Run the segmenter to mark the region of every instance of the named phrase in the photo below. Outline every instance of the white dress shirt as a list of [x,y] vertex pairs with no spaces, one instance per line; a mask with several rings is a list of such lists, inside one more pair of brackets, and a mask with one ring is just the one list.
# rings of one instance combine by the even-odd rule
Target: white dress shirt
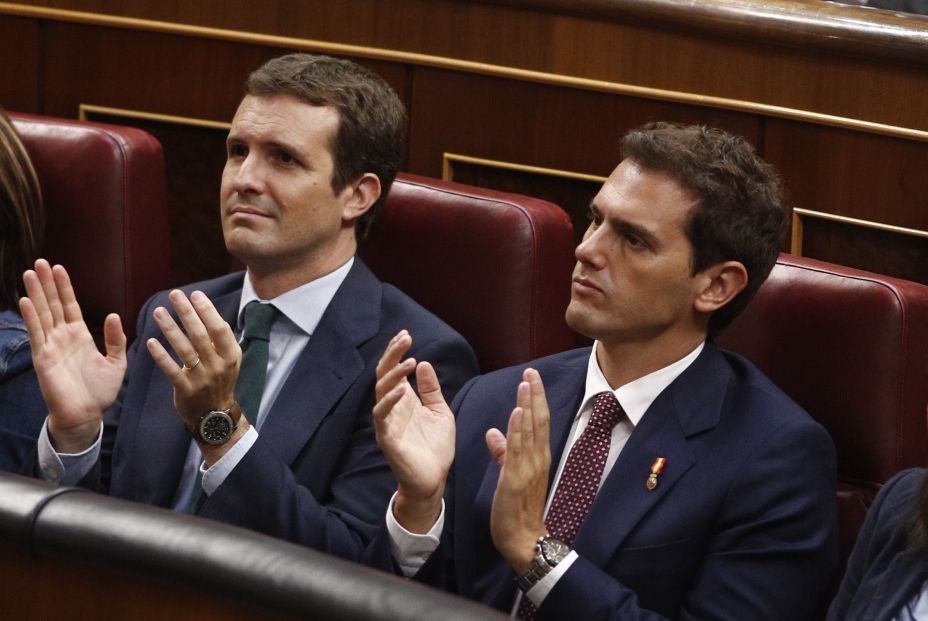
[[[329,274],[291,290],[271,300],[262,300],[255,292],[248,272],[244,278],[235,331],[240,343],[243,329],[245,305],[254,300],[272,303],[281,313],[271,328],[268,351],[268,370],[256,422],[226,454],[209,468],[205,468],[199,448],[195,441],[191,440],[181,478],[172,506],[176,510],[185,510],[191,501],[198,468],[202,473],[202,490],[208,495],[215,491],[253,445],[266,417],[297,360],[304,350],[330,302],[346,277],[354,261],[353,257],[343,265]],[[98,458],[102,436],[102,427],[96,443],[83,452],[76,454],[55,453],[48,438],[47,420],[40,433],[38,449],[40,471],[43,478],[66,485],[74,485],[88,473]]]
[[[593,345],[588,365],[584,395],[572,426],[567,445],[572,448],[588,424],[596,394],[612,390],[626,415],[613,428],[609,451],[600,484],[600,488],[617,460],[629,437],[655,399],[687,368],[693,363],[704,347],[704,343],[676,362],[613,390],[606,380],[596,358],[598,342]],[[414,534],[403,528],[396,520],[393,514],[391,501],[386,518],[386,524],[391,541],[391,551],[405,576],[414,575],[439,545],[440,537],[444,522],[444,504],[437,522],[427,534]],[[558,580],[569,568],[579,555],[573,550],[568,556],[526,593],[535,606],[539,606]],[[569,448],[562,453],[545,507],[547,513],[569,453]],[[519,592],[514,603],[512,615],[517,611],[521,596]]]

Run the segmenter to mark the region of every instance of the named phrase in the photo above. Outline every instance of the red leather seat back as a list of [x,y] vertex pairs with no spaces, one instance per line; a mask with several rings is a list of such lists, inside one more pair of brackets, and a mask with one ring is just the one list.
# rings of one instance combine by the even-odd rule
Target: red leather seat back
[[410,175],[402,173],[394,184],[384,210],[361,249],[362,256],[382,280],[397,286],[460,332],[473,345],[483,373],[574,347],[575,337],[563,318],[568,301],[574,248],[572,226],[565,212],[552,203],[532,198]]
[[21,135],[40,180],[47,216],[44,256],[54,263],[61,263],[68,269],[86,321],[99,342],[104,317],[112,311],[120,314],[129,339],[133,339],[137,312],[151,293],[169,286],[170,270],[169,233],[162,148],[157,140],[146,132],[133,128],[11,113],[15,127]]
[[880,485],[902,468],[925,465],[928,448],[925,407],[928,402],[928,286],[783,253],[769,278],[747,309],[718,339],[721,345],[745,355],[830,432],[837,450],[839,481],[839,511],[843,556],[849,554],[867,509]]

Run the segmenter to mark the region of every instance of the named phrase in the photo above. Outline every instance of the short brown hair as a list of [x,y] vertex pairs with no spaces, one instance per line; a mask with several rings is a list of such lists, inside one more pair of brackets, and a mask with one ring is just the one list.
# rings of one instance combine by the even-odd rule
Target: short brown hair
[[709,321],[708,336],[713,338],[743,310],[772,270],[781,246],[786,226],[782,187],[776,171],[759,157],[747,140],[718,129],[695,125],[687,126],[665,123],[652,123],[630,132],[622,139],[622,155],[646,169],[666,173],[699,199],[686,224],[686,233],[693,249],[692,270],[694,274],[714,264],[731,260],[742,262],[748,273],[748,285],[727,305],[713,313]]
[[358,221],[356,229],[360,238],[365,237],[372,223],[382,208],[401,163],[404,151],[406,126],[406,111],[399,97],[381,77],[351,61],[326,56],[295,53],[270,60],[250,75],[245,86],[246,94],[254,96],[288,95],[316,106],[333,106],[339,113],[339,124],[331,146],[334,162],[334,172],[331,184],[334,192],[338,192],[365,173],[370,172],[379,178],[382,190],[379,199]]
[[27,152],[9,118],[0,109],[0,310],[17,309],[18,299],[23,293],[22,274],[38,258],[44,234],[44,213],[38,179]]

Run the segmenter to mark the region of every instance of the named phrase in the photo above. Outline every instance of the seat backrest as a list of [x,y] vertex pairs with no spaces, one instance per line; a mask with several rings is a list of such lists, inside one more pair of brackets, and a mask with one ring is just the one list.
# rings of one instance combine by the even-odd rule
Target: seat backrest
[[837,448],[839,516],[843,559],[849,553],[876,490],[900,469],[924,465],[928,456],[928,430],[925,423],[928,400],[928,286],[783,253],[770,276],[748,308],[721,335],[719,343],[746,356],[829,431]]
[[381,279],[398,287],[460,332],[473,346],[483,373],[574,347],[575,337],[563,318],[568,303],[574,244],[572,226],[565,212],[554,204],[537,199],[401,173],[394,184],[384,210],[361,249],[361,255]]
[[9,113],[39,176],[46,212],[45,257],[66,267],[72,279],[85,319],[99,342],[105,315],[114,311],[121,316],[128,338],[133,339],[137,312],[151,293],[169,286],[170,272],[169,237],[163,154],[160,143],[147,132],[133,128],[14,113]]

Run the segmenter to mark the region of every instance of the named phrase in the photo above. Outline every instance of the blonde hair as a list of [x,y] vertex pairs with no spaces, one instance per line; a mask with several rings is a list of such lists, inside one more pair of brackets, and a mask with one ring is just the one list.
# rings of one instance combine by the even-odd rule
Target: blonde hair
[[30,267],[39,254],[44,235],[45,218],[38,178],[24,146],[10,120],[4,112],[0,109],[0,310],[16,309],[18,299],[22,294],[22,273]]

